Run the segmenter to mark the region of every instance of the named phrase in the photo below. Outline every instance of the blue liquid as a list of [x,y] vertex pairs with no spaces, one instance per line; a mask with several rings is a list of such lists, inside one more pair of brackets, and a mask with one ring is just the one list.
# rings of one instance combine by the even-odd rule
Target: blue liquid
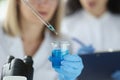
[[55,49],[52,51],[52,55],[53,61],[52,62],[52,66],[56,68],[60,68],[61,64],[62,59],[63,61],[64,56],[68,54],[70,52],[67,50],[63,52],[62,53],[61,49]]

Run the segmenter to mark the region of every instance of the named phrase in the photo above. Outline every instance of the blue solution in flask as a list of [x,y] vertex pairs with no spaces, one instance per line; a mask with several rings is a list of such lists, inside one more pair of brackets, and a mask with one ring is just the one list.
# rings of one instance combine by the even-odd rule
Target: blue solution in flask
[[53,43],[52,44],[53,49],[52,52],[52,60],[53,58],[52,65],[53,67],[60,68],[61,64],[61,62],[64,58],[65,55],[69,54],[69,47],[68,43],[64,42],[55,42]]
[[52,62],[52,66],[55,67],[59,68],[61,65],[62,58],[61,57],[61,49],[56,49],[52,50],[52,55],[53,61]]

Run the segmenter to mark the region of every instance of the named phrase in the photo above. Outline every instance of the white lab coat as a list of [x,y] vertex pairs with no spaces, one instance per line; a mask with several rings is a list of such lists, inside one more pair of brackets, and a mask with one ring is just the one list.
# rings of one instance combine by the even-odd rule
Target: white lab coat
[[[51,51],[51,47],[50,43],[54,41],[55,39],[51,36],[50,36],[49,32],[46,32],[45,37],[45,39],[40,47],[36,53],[36,56],[35,54],[33,58],[34,64],[33,63],[34,71],[34,75],[33,80],[57,80],[57,75],[58,75],[54,70],[51,65],[51,63],[48,59],[49,55],[50,57]],[[5,62],[6,62],[7,58],[7,56],[12,55],[17,58],[23,59],[25,56],[25,55],[21,39],[20,37],[14,37],[14,38],[9,36],[5,34],[1,28],[0,26],[0,73],[2,68],[2,67]]]
[[[97,18],[88,13],[87,11],[81,10],[70,16],[65,18],[63,21],[61,31],[64,34],[69,35],[69,37],[73,38],[73,37],[78,39],[84,43],[84,44],[88,45],[92,44],[93,46],[96,50],[97,51],[106,51],[110,49],[115,50],[120,50],[120,15],[114,15],[109,12],[107,12],[104,14],[99,18]],[[77,49],[81,47],[78,44],[74,43],[75,44]]]

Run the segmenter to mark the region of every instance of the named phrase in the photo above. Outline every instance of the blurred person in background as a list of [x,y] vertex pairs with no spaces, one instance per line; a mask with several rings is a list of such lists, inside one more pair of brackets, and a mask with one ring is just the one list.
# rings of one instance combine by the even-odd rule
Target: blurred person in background
[[30,1],[31,5],[33,6],[35,10],[39,12],[39,13],[45,20],[50,22],[53,26],[54,26],[58,33],[59,31],[62,5],[62,0],[8,0],[9,2],[7,11],[7,15],[3,22],[1,23],[0,24],[0,56],[0,73],[2,68],[2,67],[6,60],[6,57],[10,55],[11,55],[17,58],[23,59],[25,55],[30,56],[32,56],[34,63],[33,65],[34,69],[34,73],[33,80],[57,80],[59,77],[59,80],[75,80],[75,79],[81,72],[83,68],[83,66],[82,61],[80,57],[74,54],[69,54],[65,56],[60,68],[56,68],[52,66],[48,58],[50,57],[51,53],[51,47],[50,43],[58,39],[59,41],[61,37],[54,34],[46,29],[44,24],[41,22],[39,22],[38,18],[33,14],[31,10],[24,2],[25,1]]
[[67,16],[63,21],[61,30],[63,34],[69,35],[73,40],[76,46],[77,52],[80,54],[84,54],[97,52],[106,51],[120,50],[120,44],[119,46],[120,36],[120,5],[120,0],[68,0],[67,4],[67,8],[66,10]]
[[[120,51],[120,47],[119,43],[120,39],[120,4],[120,0],[68,0],[67,5],[67,11],[66,9],[67,16],[63,21],[61,31],[64,34],[69,35],[73,41],[76,46],[77,52],[80,54],[86,54],[99,52],[110,51]],[[117,71],[110,76],[115,80],[120,80],[120,71]]]

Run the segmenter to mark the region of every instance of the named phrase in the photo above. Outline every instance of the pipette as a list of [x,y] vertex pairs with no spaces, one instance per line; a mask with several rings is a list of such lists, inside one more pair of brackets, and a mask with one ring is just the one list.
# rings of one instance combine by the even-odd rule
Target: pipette
[[42,16],[40,15],[38,11],[35,10],[31,4],[30,2],[29,4],[29,0],[23,0],[25,4],[26,4],[29,9],[31,9],[32,13],[43,23],[44,23],[44,24],[49,30],[53,32],[57,35],[58,34],[55,29],[49,22],[44,20]]

